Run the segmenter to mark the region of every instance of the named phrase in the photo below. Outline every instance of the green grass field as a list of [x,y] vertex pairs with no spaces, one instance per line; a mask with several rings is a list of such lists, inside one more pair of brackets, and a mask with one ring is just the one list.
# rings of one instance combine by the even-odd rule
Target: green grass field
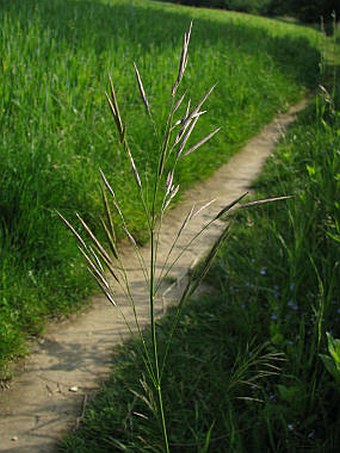
[[[181,37],[192,17],[194,24],[189,66],[183,89],[188,88],[194,103],[210,85],[218,84],[208,103],[209,114],[204,127],[210,130],[222,125],[222,131],[203,152],[188,158],[179,175],[180,183],[184,188],[208,176],[279,111],[284,109],[315,87],[319,77],[318,72],[320,35],[311,29],[241,14],[191,9],[139,0],[83,1],[50,0],[36,1],[3,0],[0,5],[0,122],[1,126],[0,161],[0,344],[0,366],[4,366],[12,358],[25,352],[24,339],[40,332],[48,318],[61,316],[80,308],[86,296],[93,292],[93,285],[78,254],[73,240],[57,217],[55,208],[72,218],[76,209],[95,229],[101,210],[98,171],[100,165],[114,183],[130,224],[131,231],[143,242],[145,222],[142,211],[135,201],[135,192],[127,177],[129,169],[122,156],[104,95],[110,73],[116,82],[123,115],[127,122],[136,161],[145,183],[152,180],[156,163],[155,151],[157,147],[152,130],[146,127],[135,84],[132,62],[138,63],[155,116],[163,118],[168,108],[169,91],[177,72],[177,62],[181,47]],[[205,132],[199,126],[196,133],[200,136]]]

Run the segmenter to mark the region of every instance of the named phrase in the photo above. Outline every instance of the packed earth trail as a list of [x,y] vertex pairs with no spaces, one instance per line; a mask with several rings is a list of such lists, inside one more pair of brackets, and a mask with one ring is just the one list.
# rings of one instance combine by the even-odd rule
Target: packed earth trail
[[[0,452],[34,453],[53,452],[62,435],[77,424],[83,413],[89,396],[94,393],[101,381],[109,375],[113,347],[129,336],[127,327],[118,313],[104,297],[95,296],[90,309],[65,322],[49,326],[44,334],[35,344],[30,355],[24,360],[9,387],[0,393]],[[183,249],[183,245],[227,204],[249,190],[251,183],[260,172],[265,160],[269,156],[288,125],[294,120],[296,113],[306,106],[305,100],[290,108],[288,113],[281,114],[248,143],[242,150],[208,180],[187,191],[182,202],[169,212],[165,220],[160,242],[158,268],[162,266],[170,246],[188,212],[194,203],[197,209],[211,200],[217,199],[189,223],[173,254],[174,257]],[[160,316],[167,306],[177,300],[183,290],[188,272],[209,250],[221,233],[225,224],[221,222],[210,227],[194,246],[187,251],[176,264],[168,278],[164,281],[157,310]],[[144,326],[148,321],[149,315],[148,296],[141,271],[136,264],[137,260],[134,253],[127,247],[123,251],[124,261],[137,304],[139,318]],[[132,320],[132,314],[128,303],[121,294],[119,298],[124,314]],[[142,249],[146,262],[148,258],[148,246]]]

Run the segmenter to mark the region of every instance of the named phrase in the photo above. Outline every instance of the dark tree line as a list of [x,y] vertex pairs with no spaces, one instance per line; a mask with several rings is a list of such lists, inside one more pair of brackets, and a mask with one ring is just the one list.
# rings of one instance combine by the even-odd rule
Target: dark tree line
[[335,12],[338,19],[340,15],[340,0],[171,0],[174,2],[199,7],[199,6],[206,7],[217,8],[240,11],[254,14],[271,15],[288,15],[293,16],[304,22],[320,22],[321,16],[328,23],[332,18],[332,13]]
[[268,6],[268,14],[287,14],[292,15],[305,22],[320,22],[320,18],[323,17],[325,21],[330,21],[333,12],[335,12],[337,18],[339,19],[340,11],[340,2],[337,0],[271,0]]

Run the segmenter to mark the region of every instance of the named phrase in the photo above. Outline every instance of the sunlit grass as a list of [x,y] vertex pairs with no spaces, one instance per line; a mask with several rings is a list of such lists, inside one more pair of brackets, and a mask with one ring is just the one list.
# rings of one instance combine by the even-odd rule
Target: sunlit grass
[[[157,162],[152,130],[145,125],[135,90],[131,66],[133,60],[137,61],[151,104],[165,106],[165,88],[175,76],[181,44],[178,37],[194,17],[193,43],[186,84],[196,88],[189,95],[197,102],[197,95],[216,82],[218,87],[208,103],[210,114],[203,131],[199,126],[193,140],[218,126],[223,126],[219,137],[204,152],[189,158],[178,175],[183,188],[208,176],[279,110],[283,110],[316,84],[319,55],[317,48],[318,34],[312,30],[245,15],[195,10],[151,2],[133,1],[90,2],[57,0],[36,2],[28,0],[24,2],[4,0],[0,8],[0,49],[1,59],[0,86],[1,158],[0,205],[1,215],[0,241],[1,251],[0,286],[1,362],[19,352],[24,337],[42,329],[42,317],[72,311],[92,289],[83,265],[76,257],[74,245],[57,219],[55,208],[71,215],[76,209],[95,228],[100,211],[100,191],[96,190],[99,165],[111,177],[135,234],[144,241],[145,220],[137,204],[134,189],[128,185],[126,176],[129,169],[119,150],[104,96],[109,73],[118,82],[117,93],[132,141],[135,157],[145,185],[151,184]],[[154,114],[161,119],[167,109],[160,107]]]

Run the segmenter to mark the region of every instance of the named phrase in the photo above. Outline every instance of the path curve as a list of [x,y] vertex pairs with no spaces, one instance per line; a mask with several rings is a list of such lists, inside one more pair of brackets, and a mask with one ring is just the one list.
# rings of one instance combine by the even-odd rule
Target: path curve
[[[127,328],[110,304],[100,296],[94,298],[91,309],[71,320],[49,327],[46,333],[34,347],[31,355],[25,360],[22,368],[11,384],[10,388],[0,393],[0,452],[34,453],[53,452],[60,436],[74,425],[81,414],[88,395],[92,394],[101,382],[109,373],[113,346],[127,337]],[[178,246],[178,251],[188,239],[226,204],[248,190],[252,181],[260,172],[266,158],[270,155],[286,128],[295,119],[295,114],[306,106],[306,101],[302,101],[268,125],[210,179],[185,193],[185,199],[176,208],[169,212],[164,225],[160,251],[160,265],[172,239],[176,234],[183,220],[193,203],[198,207],[215,198],[215,202],[190,222]],[[208,251],[221,232],[223,225],[216,224],[206,232],[195,247],[186,253],[171,272],[171,281],[176,282],[164,287],[158,310],[160,314],[164,307],[177,299],[185,282],[185,276],[190,268]],[[141,273],[135,266],[135,257],[128,248],[124,254],[125,264],[129,271],[129,276],[138,305],[139,318],[146,324],[148,318],[148,303]],[[124,314],[130,314],[127,304],[122,300]]]

